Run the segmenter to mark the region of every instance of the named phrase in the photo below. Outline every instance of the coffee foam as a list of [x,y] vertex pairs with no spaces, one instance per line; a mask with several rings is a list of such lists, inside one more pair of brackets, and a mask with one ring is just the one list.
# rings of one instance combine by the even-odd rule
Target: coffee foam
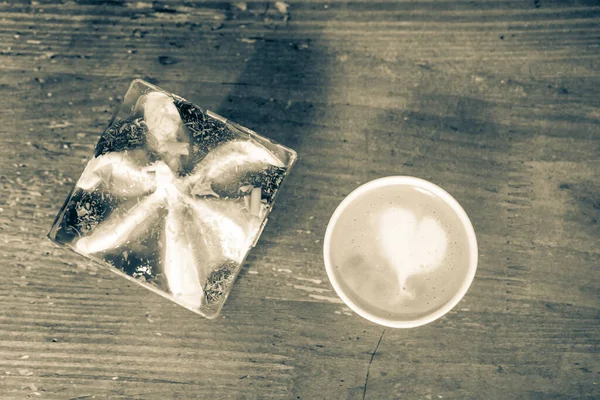
[[356,199],[337,221],[330,245],[333,271],[341,288],[351,300],[373,314],[388,318],[417,318],[443,306],[450,299],[462,282],[467,270],[469,253],[468,242],[460,221],[451,208],[441,198],[412,186],[407,185],[385,188],[375,193],[368,193]]
[[408,279],[416,275],[427,274],[439,268],[446,257],[448,246],[448,236],[439,219],[428,216],[419,217],[415,212],[401,207],[393,207],[383,211],[377,220],[379,235],[377,239],[382,255],[393,268],[397,276],[400,295],[413,299],[416,295],[407,285]]

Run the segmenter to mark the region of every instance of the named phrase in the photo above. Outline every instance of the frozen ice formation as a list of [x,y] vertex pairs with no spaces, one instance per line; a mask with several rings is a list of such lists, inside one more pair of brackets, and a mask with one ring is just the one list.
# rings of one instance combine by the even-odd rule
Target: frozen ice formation
[[223,182],[237,181],[246,172],[250,170],[263,170],[266,166],[271,165],[282,168],[284,165],[281,161],[264,147],[258,146],[249,141],[235,140],[226,143],[209,153],[196,167],[192,173],[185,181],[193,185],[191,192],[194,195],[205,195],[210,194],[218,196],[213,190],[211,184],[216,180]]
[[[208,316],[214,315],[218,310],[202,310],[212,302],[222,304],[247,253],[257,239],[280,184],[296,157],[293,151],[233,127],[180,98],[169,95],[159,90],[141,92],[126,117],[115,121],[102,137],[95,157],[89,162],[62,210],[50,234],[53,239],[73,246],[78,252],[107,262],[167,293],[179,303]],[[215,193],[213,185],[229,190],[226,196]]]
[[101,183],[112,192],[119,193],[123,195],[138,196],[154,191],[156,188],[156,183],[150,174],[145,170],[138,167],[132,160],[132,156],[125,153],[110,153],[96,157],[89,162],[82,176],[77,183],[77,186],[85,190],[90,191],[98,187]]

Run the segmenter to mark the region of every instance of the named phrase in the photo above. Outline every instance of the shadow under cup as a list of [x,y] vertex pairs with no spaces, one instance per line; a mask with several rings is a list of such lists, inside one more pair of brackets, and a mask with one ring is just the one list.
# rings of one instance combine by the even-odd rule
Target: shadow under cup
[[399,328],[416,327],[432,321],[442,316],[452,309],[466,293],[474,277],[477,265],[477,243],[472,225],[467,215],[457,201],[445,191],[432,183],[418,178],[402,176],[394,176],[374,180],[358,188],[345,198],[335,211],[328,225],[324,243],[324,258],[328,276],[338,295],[352,309],[364,318],[382,325]]

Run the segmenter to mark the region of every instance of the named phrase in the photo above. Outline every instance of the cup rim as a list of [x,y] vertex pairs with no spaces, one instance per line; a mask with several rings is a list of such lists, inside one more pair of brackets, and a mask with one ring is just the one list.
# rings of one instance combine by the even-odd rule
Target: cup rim
[[[434,321],[446,314],[457,305],[467,292],[474,279],[477,268],[478,256],[478,249],[476,236],[470,219],[460,204],[446,191],[432,182],[412,176],[387,176],[370,181],[358,187],[343,199],[334,212],[327,226],[323,248],[323,254],[326,271],[329,279],[337,294],[343,301],[349,307],[360,316],[372,322],[385,326],[395,328],[411,328],[421,326]],[[411,185],[428,190],[440,198],[451,207],[460,220],[466,232],[470,250],[469,267],[467,274],[460,287],[449,301],[440,308],[418,319],[406,320],[395,320],[379,317],[368,312],[350,299],[344,292],[333,271],[333,267],[330,258],[331,240],[334,229],[340,217],[351,203],[364,194],[379,188],[397,185]]]

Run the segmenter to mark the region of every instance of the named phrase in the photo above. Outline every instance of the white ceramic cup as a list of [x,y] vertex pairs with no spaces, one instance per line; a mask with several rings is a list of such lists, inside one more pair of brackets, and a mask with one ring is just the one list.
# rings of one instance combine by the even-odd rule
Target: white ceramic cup
[[[428,181],[419,178],[407,176],[390,176],[371,181],[359,187],[352,192],[342,201],[333,214],[327,227],[324,242],[324,262],[329,279],[336,292],[348,307],[364,318],[378,324],[395,328],[410,328],[420,326],[436,320],[450,311],[465,295],[473,280],[477,269],[478,251],[476,236],[471,222],[466,213],[457,201],[448,193],[438,186]],[[464,229],[468,243],[469,253],[469,264],[461,284],[457,287],[453,296],[443,305],[432,312],[416,319],[386,319],[379,315],[375,315],[354,301],[344,290],[344,286],[338,280],[338,276],[334,272],[331,257],[332,251],[331,244],[336,225],[341,216],[345,213],[349,205],[366,193],[370,194],[390,185],[404,185],[423,189],[436,196],[449,206],[458,218]]]

